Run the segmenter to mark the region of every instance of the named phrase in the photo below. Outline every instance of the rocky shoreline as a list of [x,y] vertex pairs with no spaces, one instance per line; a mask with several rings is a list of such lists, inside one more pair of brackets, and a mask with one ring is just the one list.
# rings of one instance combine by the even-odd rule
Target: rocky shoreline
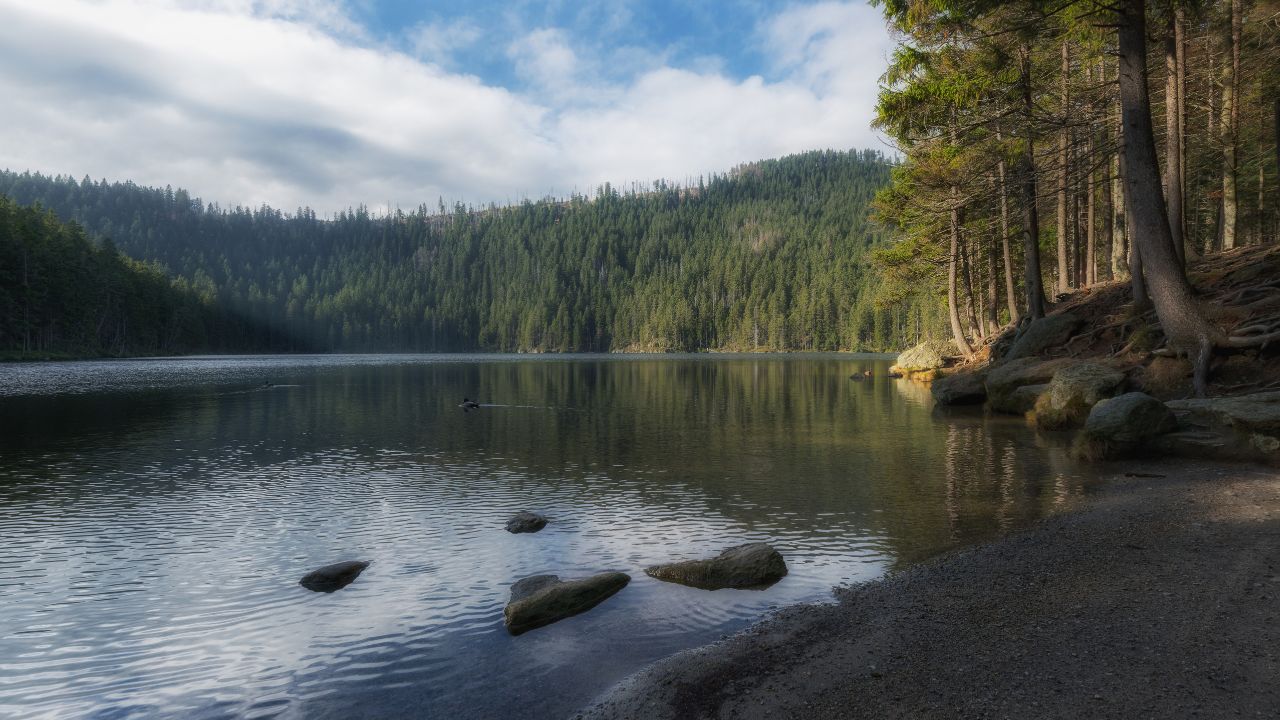
[[1011,718],[1270,717],[1280,703],[1280,518],[1280,477],[1259,466],[1188,462],[1116,462],[1113,477],[1080,509],[1047,519],[1031,529],[984,546],[963,550],[874,582],[837,590],[837,604],[789,608],[731,639],[666,659],[611,690],[579,718]]

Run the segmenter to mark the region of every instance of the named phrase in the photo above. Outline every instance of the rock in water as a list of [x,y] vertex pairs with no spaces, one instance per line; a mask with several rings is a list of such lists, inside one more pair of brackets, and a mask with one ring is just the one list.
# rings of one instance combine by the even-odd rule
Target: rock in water
[[366,561],[346,561],[325,566],[312,571],[304,576],[298,583],[310,591],[330,593],[343,588],[355,580],[370,564]]
[[761,589],[775,583],[787,574],[787,567],[781,554],[766,543],[752,543],[729,548],[715,558],[658,565],[645,569],[646,574],[657,579],[710,590],[727,588],[748,589]]
[[1064,368],[1079,362],[1073,359],[1065,358],[1043,361],[1036,358],[1023,358],[1002,364],[989,370],[985,382],[989,406],[993,411],[1018,414],[1022,414],[1031,408],[1024,406],[1026,398],[1015,400],[1014,393],[1018,388],[1028,385],[1048,384],[1056,373]]
[[986,372],[962,372],[942,377],[932,383],[931,392],[936,402],[945,406],[982,404],[987,398],[985,383]]
[[505,527],[508,532],[513,533],[534,533],[539,531],[545,527],[548,523],[548,518],[528,511],[523,511],[518,513],[507,522]]
[[581,613],[591,609],[619,591],[629,583],[631,577],[621,572],[605,572],[583,579],[563,581],[556,575],[537,575],[522,579],[512,586],[510,600],[504,611],[504,618],[507,629],[514,636]]

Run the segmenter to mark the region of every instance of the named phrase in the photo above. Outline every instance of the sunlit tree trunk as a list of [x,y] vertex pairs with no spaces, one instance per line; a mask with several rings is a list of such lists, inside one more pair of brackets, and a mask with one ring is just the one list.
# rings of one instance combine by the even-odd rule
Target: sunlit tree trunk
[[[1019,308],[1015,295],[1015,285],[1009,235],[1009,223],[1008,194],[1006,178],[1006,166],[1003,157],[998,164],[998,178],[1000,199],[1002,248],[1006,297],[1006,302],[1011,322],[1016,324],[1020,318]],[[997,140],[1002,141],[1001,134],[997,132]]]
[[960,223],[958,201],[958,189],[955,185],[951,187],[952,205],[950,216],[950,243],[948,269],[948,312],[953,338],[960,352],[966,356],[973,355],[973,350],[966,339],[960,316],[958,292],[959,232]]
[[1236,247],[1238,219],[1237,177],[1238,167],[1239,90],[1241,17],[1240,0],[1230,0],[1230,13],[1229,53],[1223,64],[1224,79],[1221,124],[1223,148],[1222,194],[1222,249],[1230,249]]

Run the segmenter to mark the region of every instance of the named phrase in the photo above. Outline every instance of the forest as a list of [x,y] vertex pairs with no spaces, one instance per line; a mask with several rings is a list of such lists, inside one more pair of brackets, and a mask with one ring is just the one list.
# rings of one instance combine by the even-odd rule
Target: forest
[[127,258],[108,240],[93,244],[80,225],[62,222],[50,212],[38,208],[22,207],[0,196],[0,358],[55,358],[60,357],[154,355],[199,352],[271,349],[282,345],[261,326],[225,311],[172,283],[159,267]]
[[1152,307],[1169,343],[1165,351],[1193,358],[1201,381],[1210,355],[1218,351],[1261,345],[1273,340],[1277,322],[1227,330],[1208,319],[1187,276],[1187,266],[1201,254],[1276,241],[1280,220],[1280,4],[1274,0],[1064,2],[963,0],[959,2],[887,0],[879,3],[900,43],[882,80],[876,125],[893,138],[905,158],[876,202],[878,217],[896,232],[898,241],[874,254],[888,295],[904,297],[941,288],[947,299],[947,325],[962,354],[968,354],[1008,323],[1044,316],[1047,305],[1064,294],[1112,280],[1132,283],[1136,315]]
[[905,301],[885,293],[870,271],[870,253],[888,240],[885,230],[869,218],[873,198],[889,181],[893,163],[874,151],[818,151],[748,164],[684,187],[659,182],[622,191],[606,185],[590,196],[528,201],[508,207],[428,206],[378,217],[361,206],[324,219],[305,207],[288,214],[269,207],[224,209],[179,190],[15,172],[0,173],[0,193],[23,205],[38,204],[112,242],[125,254],[164,269],[173,280],[174,292],[255,320],[276,344],[293,351],[496,351],[891,350],[940,329],[945,314],[938,292],[915,293]]

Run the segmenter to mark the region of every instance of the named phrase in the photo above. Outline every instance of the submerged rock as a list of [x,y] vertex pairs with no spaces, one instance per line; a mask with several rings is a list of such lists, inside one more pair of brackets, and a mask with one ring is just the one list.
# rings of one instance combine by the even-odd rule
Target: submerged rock
[[787,574],[788,570],[782,555],[767,543],[750,543],[727,549],[715,558],[680,562],[653,566],[646,569],[646,574],[657,579],[710,590],[727,588],[750,589],[761,589],[775,583]]
[[591,609],[624,588],[630,582],[630,576],[619,572],[605,572],[587,578],[565,581],[554,575],[538,575],[525,578],[512,585],[510,599],[504,610],[505,625],[512,635],[517,635],[581,613]]
[[1094,363],[1081,363],[1066,367],[1056,372],[1048,385],[1047,391],[1040,395],[1034,407],[1037,426],[1047,429],[1056,429],[1079,425],[1087,416],[1091,408],[1102,399],[1115,396],[1124,384],[1126,378],[1122,372],[1106,366]]
[[1004,359],[1011,360],[1035,356],[1051,348],[1063,345],[1084,322],[1080,317],[1067,313],[1044,317],[1030,322],[1017,336]]
[[539,531],[545,527],[548,523],[548,519],[538,514],[525,511],[522,511],[513,516],[506,524],[505,529],[511,533],[534,533]]
[[935,400],[938,404],[947,406],[980,404],[986,401],[987,395],[985,384],[986,372],[961,372],[939,378],[932,383],[930,390]]
[[300,585],[311,591],[330,593],[343,588],[351,583],[371,564],[366,561],[345,561],[324,566],[308,573],[299,581]]

